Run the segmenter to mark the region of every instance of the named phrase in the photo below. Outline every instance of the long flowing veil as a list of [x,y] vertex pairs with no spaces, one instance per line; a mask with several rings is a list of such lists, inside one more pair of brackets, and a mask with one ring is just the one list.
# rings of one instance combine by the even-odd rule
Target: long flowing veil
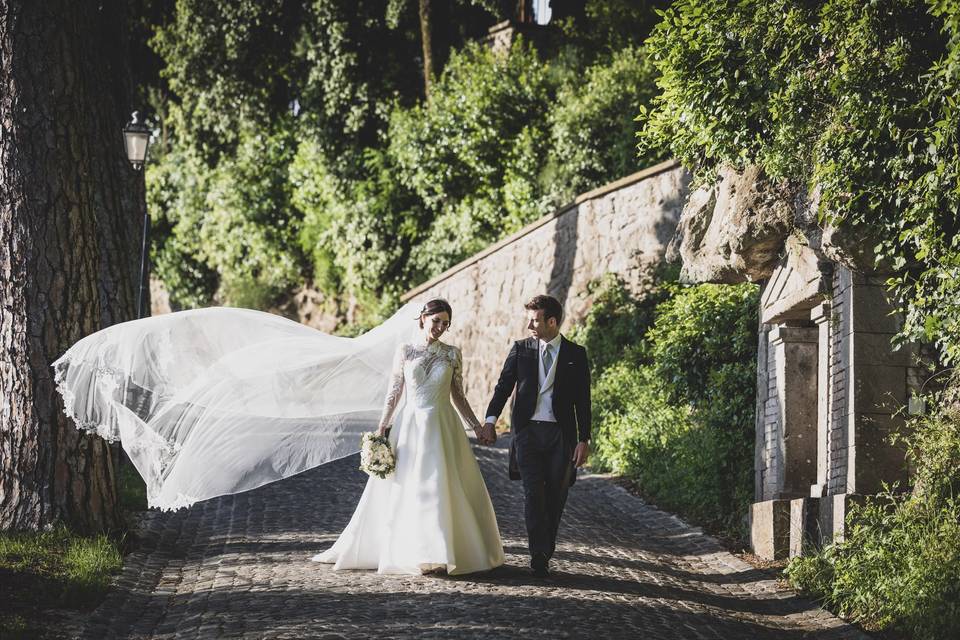
[[146,483],[149,507],[177,509],[204,499],[249,490],[358,451],[361,432],[375,429],[385,395],[396,345],[413,337],[417,307],[408,303],[382,325],[356,338],[335,337],[276,315],[244,309],[218,307],[178,312],[115,325],[81,339],[53,364],[57,387],[64,400],[65,413],[81,428],[120,444]]

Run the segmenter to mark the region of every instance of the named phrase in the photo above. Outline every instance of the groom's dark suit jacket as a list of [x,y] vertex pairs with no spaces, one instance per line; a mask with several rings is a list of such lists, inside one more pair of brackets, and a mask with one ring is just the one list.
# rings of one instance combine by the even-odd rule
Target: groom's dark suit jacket
[[[590,439],[591,428],[590,376],[586,349],[562,337],[556,361],[556,368],[552,396],[552,403],[554,415],[563,431],[567,447]],[[534,412],[539,392],[539,341],[533,337],[514,342],[496,385],[493,397],[484,416],[499,416],[516,386],[516,395],[511,414],[511,427],[515,434],[527,426]]]

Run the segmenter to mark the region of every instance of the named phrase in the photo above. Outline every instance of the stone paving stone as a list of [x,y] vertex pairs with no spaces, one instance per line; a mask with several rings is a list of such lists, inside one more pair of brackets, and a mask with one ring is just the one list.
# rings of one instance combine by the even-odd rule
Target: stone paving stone
[[102,605],[90,616],[80,635],[85,638],[294,638],[341,639],[364,638],[602,638],[790,640],[804,638],[839,640],[867,637],[729,553],[712,538],[674,516],[651,507],[602,476],[584,474],[570,492],[551,580],[539,581],[528,574],[520,485],[506,478],[506,444],[503,438],[496,448],[475,447],[496,510],[507,556],[507,564],[486,574],[466,576],[385,576],[363,571],[335,572],[309,558],[331,544],[348,521],[367,479],[352,456],[250,492],[209,501],[175,513],[149,512],[137,531],[141,539]]

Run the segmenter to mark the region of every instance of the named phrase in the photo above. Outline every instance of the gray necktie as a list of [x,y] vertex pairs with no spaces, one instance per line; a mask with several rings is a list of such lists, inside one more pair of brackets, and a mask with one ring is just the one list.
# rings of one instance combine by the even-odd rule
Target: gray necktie
[[551,346],[548,342],[544,348],[543,358],[544,368],[544,374],[547,375],[548,374],[553,361]]

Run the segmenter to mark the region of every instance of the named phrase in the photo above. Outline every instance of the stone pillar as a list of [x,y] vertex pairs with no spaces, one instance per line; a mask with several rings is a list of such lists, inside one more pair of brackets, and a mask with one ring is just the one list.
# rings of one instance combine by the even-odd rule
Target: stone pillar
[[778,499],[752,503],[750,511],[751,546],[755,555],[765,560],[778,560],[788,558],[790,549],[790,535],[791,501]]
[[776,394],[779,407],[779,421],[781,432],[779,457],[782,462],[782,476],[780,498],[808,497],[810,487],[816,480],[817,464],[817,410],[818,330],[814,328],[777,326],[770,333],[771,347],[775,350],[776,374]]
[[907,404],[907,382],[908,368],[912,365],[913,350],[906,346],[895,352],[891,345],[891,339],[899,327],[899,318],[893,314],[893,306],[888,299],[883,278],[855,274],[853,278],[851,314],[853,382],[853,413],[850,426],[852,433],[847,480],[847,493],[872,494],[880,491],[884,482],[906,479],[905,451],[889,443],[889,436],[904,424],[898,412]]
[[817,547],[821,544],[820,526],[821,526],[819,511],[821,500],[817,498],[799,498],[790,501],[790,523],[789,554],[791,558],[802,555],[808,548]]
[[758,334],[757,381],[756,393],[754,477],[755,483],[755,501],[760,502],[774,498],[779,490],[778,471],[779,465],[776,459],[776,449],[771,442],[776,440],[775,435],[779,432],[778,421],[778,411],[775,397],[771,400],[771,389],[775,389],[775,374],[768,334],[771,329],[771,325],[760,323]]
[[817,325],[818,337],[817,395],[816,466],[816,483],[810,486],[810,496],[817,498],[827,495],[829,475],[829,435],[831,402],[830,398],[831,380],[829,373],[831,358],[831,306],[829,301],[824,301],[810,311],[810,319]]

